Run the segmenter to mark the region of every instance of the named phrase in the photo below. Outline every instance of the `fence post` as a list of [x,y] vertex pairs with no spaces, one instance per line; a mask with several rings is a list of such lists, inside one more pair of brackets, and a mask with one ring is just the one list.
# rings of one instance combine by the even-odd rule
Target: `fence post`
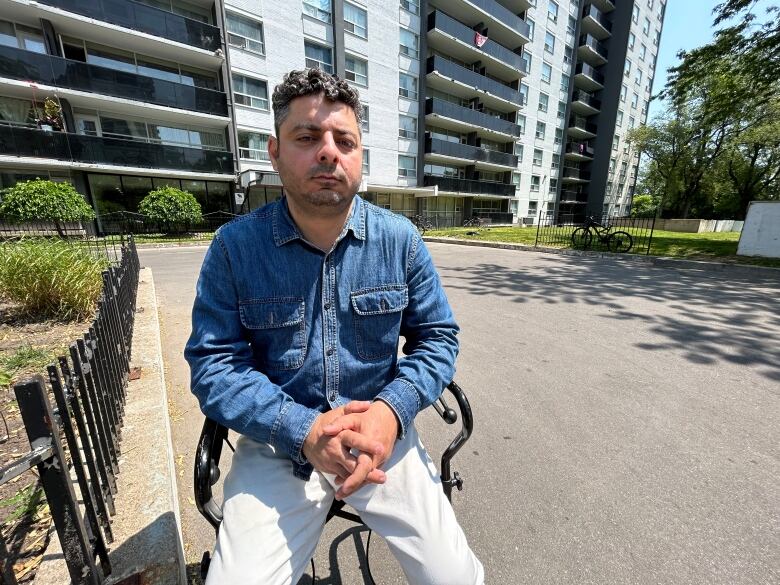
[[652,219],[650,237],[649,235],[649,240],[647,246],[647,250],[646,255],[650,255],[650,253],[652,242],[654,231],[655,224],[656,220],[656,216],[654,215]]
[[27,380],[14,386],[14,391],[31,447],[34,449],[42,444],[52,445],[54,452],[53,456],[37,465],[38,472],[61,544],[72,583],[79,585],[100,585],[103,580],[95,563],[87,530],[80,512],[76,495],[71,482],[58,428],[46,391],[42,376],[37,376],[31,380]]
[[535,242],[534,247],[538,247],[539,233],[541,225],[541,211],[539,211],[539,216],[537,220],[537,230]]

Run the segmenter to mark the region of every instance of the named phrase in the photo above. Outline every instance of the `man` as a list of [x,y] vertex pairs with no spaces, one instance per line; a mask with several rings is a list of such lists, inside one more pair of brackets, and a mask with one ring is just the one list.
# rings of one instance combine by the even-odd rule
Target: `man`
[[[284,185],[285,197],[219,229],[203,263],[193,313],[193,331],[184,353],[191,367],[192,387],[206,415],[241,434],[224,489],[223,520],[207,584],[296,584],[313,555],[333,498],[344,498],[373,530],[383,536],[411,584],[473,585],[484,583],[483,567],[471,551],[442,490],[436,470],[420,442],[412,422],[419,411],[434,402],[453,375],[458,329],[429,255],[420,237],[407,220],[356,197],[362,173],[361,106],[357,92],[340,79],[316,69],[290,72],[272,95],[276,136],[269,140],[269,156]],[[399,334],[405,337],[404,358],[397,360]]]

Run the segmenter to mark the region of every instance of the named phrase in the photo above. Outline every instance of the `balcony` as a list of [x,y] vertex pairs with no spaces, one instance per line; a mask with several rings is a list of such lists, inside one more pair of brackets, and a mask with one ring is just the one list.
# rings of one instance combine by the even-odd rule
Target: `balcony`
[[81,0],[39,0],[40,3],[94,19],[213,52],[221,45],[220,29],[214,26],[167,11],[129,0],[92,0],[88,3]]
[[606,13],[610,12],[615,9],[615,0],[591,0],[591,4],[597,7],[602,13]]
[[426,123],[435,122],[435,126],[462,132],[465,125],[487,137],[509,138],[519,138],[522,134],[522,128],[516,124],[470,108],[463,107],[453,103],[433,98],[427,98],[425,105],[425,115]]
[[[516,9],[516,7],[509,9],[495,0],[470,0],[466,2],[450,2],[446,0],[436,0],[431,3],[446,11],[448,15],[463,23],[483,23],[490,31],[489,38],[506,47],[516,48],[530,41],[530,26],[517,15],[528,8]],[[514,4],[528,4],[528,2],[522,1]]]
[[576,90],[573,92],[571,109],[578,114],[589,116],[598,113],[601,108],[601,101],[593,96],[593,95],[583,90]]
[[486,181],[461,179],[458,178],[437,176],[425,174],[423,178],[423,186],[432,186],[437,185],[440,192],[453,193],[464,195],[474,194],[485,195],[491,195],[503,197],[514,197],[515,193],[515,185],[509,184]]
[[561,189],[559,203],[574,204],[587,204],[587,193],[579,191],[573,190],[569,190]]
[[561,175],[561,182],[573,182],[584,183],[590,181],[590,171],[572,167],[563,167]]
[[594,155],[594,149],[589,143],[583,142],[570,142],[572,141],[566,143],[565,152],[565,158],[578,161],[589,161],[593,159]]
[[603,89],[604,81],[604,76],[592,66],[586,63],[581,62],[576,65],[575,72],[575,84],[582,89],[589,91],[594,91]]
[[468,99],[477,97],[488,107],[501,111],[508,111],[515,110],[523,105],[523,97],[519,90],[473,71],[437,55],[428,58],[426,65],[427,83],[430,87],[454,95]]
[[162,169],[224,175],[233,175],[233,158],[231,152],[200,149],[130,140],[89,136],[60,132],[49,132],[37,129],[0,125],[0,155],[69,161],[90,164],[97,164],[115,167],[135,167],[147,169]]
[[480,147],[433,138],[426,132],[425,141],[425,149],[426,159],[433,162],[448,163],[474,164],[477,168],[489,170],[504,170],[517,168],[518,158],[513,154],[485,149]]
[[[515,81],[519,77],[528,73],[528,65],[521,55],[510,50],[490,38],[480,47],[475,44],[475,31],[462,23],[437,10],[428,14],[428,34],[429,44],[445,53],[465,62],[480,61],[489,66],[492,72],[506,81]],[[528,24],[521,20],[527,29]]]
[[591,4],[584,4],[582,15],[581,29],[583,33],[591,35],[599,40],[603,40],[611,36],[612,23],[597,7]]
[[569,120],[568,135],[576,140],[580,140],[593,138],[596,136],[597,128],[596,124],[587,121],[587,119],[579,116],[571,116]]
[[0,46],[0,77],[8,78],[55,87],[154,104],[226,117],[228,113],[226,95],[221,92],[108,68],[7,46]]
[[591,35],[586,34],[579,37],[578,57],[592,65],[599,66],[607,63],[608,52],[605,46]]

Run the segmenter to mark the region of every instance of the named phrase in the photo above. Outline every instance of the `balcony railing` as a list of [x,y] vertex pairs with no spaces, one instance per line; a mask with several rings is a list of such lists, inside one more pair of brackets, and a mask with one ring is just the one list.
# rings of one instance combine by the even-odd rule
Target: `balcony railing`
[[[526,74],[528,73],[527,62],[520,55],[489,38],[482,46],[475,45],[475,31],[457,20],[440,11],[436,10],[428,15],[428,31],[437,29],[450,36],[458,39],[469,46],[473,46],[475,50],[480,51],[513,68]],[[518,31],[526,37],[530,39],[530,26],[524,21],[520,20],[524,28]]]
[[604,15],[600,10],[591,4],[585,4],[583,8],[583,18],[590,17],[606,30],[606,31],[611,32],[612,28],[612,24]]
[[49,159],[118,166],[197,172],[216,174],[233,174],[233,158],[231,152],[201,149],[121,139],[98,137],[4,125],[0,125],[0,155]]
[[587,143],[583,142],[567,142],[565,149],[565,153],[574,154],[578,155],[592,158],[594,155],[594,148]]
[[586,118],[579,116],[571,116],[569,120],[569,128],[576,128],[592,134],[596,134],[597,128],[596,123],[588,122]]
[[523,97],[518,88],[514,89],[497,81],[482,75],[437,55],[428,58],[427,62],[426,73],[430,74],[436,71],[445,77],[453,79],[475,89],[484,91],[504,100],[519,106],[523,106]]
[[583,90],[578,90],[578,89],[574,91],[572,101],[578,101],[587,105],[594,109],[599,110],[601,109],[601,101],[593,96],[593,95]]
[[220,47],[221,43],[220,31],[217,27],[164,10],[129,0],[91,0],[87,3],[83,0],[38,0],[42,3],[77,14],[196,47],[210,51],[214,51]]
[[561,177],[589,181],[591,175],[590,171],[572,167],[563,167]]
[[515,185],[488,181],[472,180],[462,179],[450,177],[444,177],[426,174],[423,178],[423,186],[432,186],[437,185],[441,191],[461,193],[483,194],[507,197],[513,197],[515,194]]
[[591,35],[587,34],[582,34],[579,39],[579,45],[588,47],[596,53],[606,61],[608,56],[608,51],[605,45],[599,41]]
[[30,82],[138,101],[222,116],[228,116],[226,95],[221,92],[94,65],[82,62],[6,46],[0,46],[0,76]]
[[516,168],[518,163],[518,158],[513,154],[490,150],[470,145],[432,138],[430,134],[426,132],[425,143],[425,153],[436,154],[465,160]]
[[568,190],[562,189],[560,193],[559,203],[587,203],[587,193],[573,190]]
[[516,137],[522,136],[522,127],[509,121],[469,108],[439,99],[433,98],[426,98],[425,113],[427,115],[433,114],[459,121],[469,125],[488,129],[500,133]]
[[575,75],[584,75],[589,77],[597,83],[603,86],[605,80],[603,75],[592,66],[586,63],[581,62],[576,65],[575,71]]
[[530,39],[530,25],[522,19],[515,13],[496,1],[497,0],[470,0],[470,3],[483,12],[491,16],[496,20],[504,24],[509,28]]

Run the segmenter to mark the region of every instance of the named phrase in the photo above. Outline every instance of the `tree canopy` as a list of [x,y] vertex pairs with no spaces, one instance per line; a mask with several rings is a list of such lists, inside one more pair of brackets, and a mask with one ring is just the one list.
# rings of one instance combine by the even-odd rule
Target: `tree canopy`
[[10,187],[0,191],[0,217],[9,221],[19,223],[35,221],[53,221],[60,235],[64,235],[61,223],[86,221],[94,219],[96,214],[83,197],[70,183],[56,182],[40,179],[21,181]]
[[167,186],[152,191],[142,200],[139,206],[139,211],[162,228],[167,233],[177,230],[188,229],[194,224],[201,222],[203,218],[201,207],[195,197],[190,193],[174,187]]

